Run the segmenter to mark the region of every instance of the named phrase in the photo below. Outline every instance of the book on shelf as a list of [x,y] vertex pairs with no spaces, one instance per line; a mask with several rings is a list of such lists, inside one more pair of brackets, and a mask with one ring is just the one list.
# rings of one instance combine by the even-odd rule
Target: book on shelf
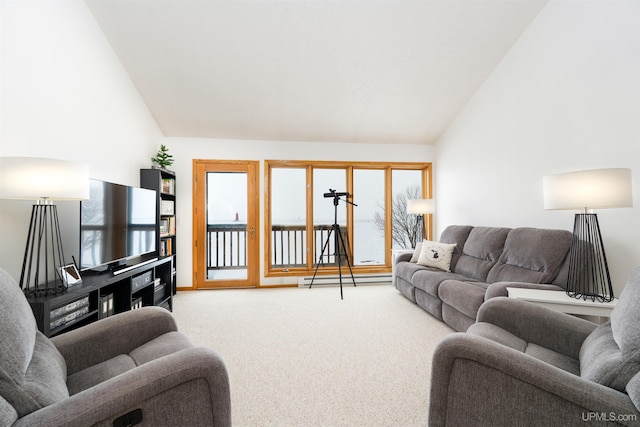
[[167,236],[169,233],[169,222],[168,218],[163,218],[162,220],[161,218],[159,225],[160,235],[163,236]]
[[175,210],[174,209],[174,202],[171,200],[161,200],[160,205],[160,210],[161,215],[174,215]]
[[100,300],[100,318],[104,318],[115,314],[114,305],[114,298],[113,294],[108,294],[102,296]]
[[160,256],[168,256],[173,254],[172,245],[172,239],[162,239],[160,243]]
[[160,232],[160,237],[165,237],[172,236],[176,234],[176,217],[167,217],[161,219],[159,224]]
[[175,195],[175,179],[171,178],[163,178],[162,181],[161,193],[165,194],[174,195]]

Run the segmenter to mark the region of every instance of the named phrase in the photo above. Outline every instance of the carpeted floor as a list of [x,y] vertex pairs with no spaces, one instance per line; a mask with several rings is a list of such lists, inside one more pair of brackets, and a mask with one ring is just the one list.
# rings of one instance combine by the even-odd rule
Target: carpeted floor
[[344,300],[340,300],[339,287],[257,289],[179,292],[174,298],[174,313],[180,329],[197,345],[211,347],[223,357],[230,373],[233,426],[426,426],[431,357],[437,341],[454,331],[403,297],[391,285],[362,285],[344,288]]

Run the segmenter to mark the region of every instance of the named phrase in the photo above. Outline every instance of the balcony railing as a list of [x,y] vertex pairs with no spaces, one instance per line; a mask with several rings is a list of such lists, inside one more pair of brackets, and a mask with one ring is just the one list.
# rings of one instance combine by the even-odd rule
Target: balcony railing
[[[232,269],[239,269],[246,268],[247,262],[247,251],[246,247],[247,231],[246,224],[208,224],[207,229],[207,270]],[[306,267],[307,259],[307,244],[306,227],[302,225],[273,225],[271,230],[272,250],[271,258],[272,266],[277,268]],[[328,225],[314,225],[315,258],[314,265],[322,250],[332,226]],[[333,235],[328,243],[323,255],[323,265],[336,265],[336,259],[335,240]],[[341,227],[340,231],[347,246],[346,227]]]
[[247,267],[247,258],[246,241],[247,235],[246,224],[207,224],[207,269],[242,269]]

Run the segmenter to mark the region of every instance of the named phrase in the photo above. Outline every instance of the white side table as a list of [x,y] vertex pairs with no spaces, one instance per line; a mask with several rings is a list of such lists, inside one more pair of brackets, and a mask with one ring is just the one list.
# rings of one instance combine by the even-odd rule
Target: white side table
[[589,299],[585,300],[570,297],[563,291],[555,291],[534,289],[518,288],[507,288],[510,297],[523,300],[548,308],[552,310],[570,314],[604,317],[606,318],[610,317],[611,313],[617,302],[617,298],[610,302],[600,302]]
[[392,255],[392,284],[395,288],[396,286],[396,277],[395,279],[396,271],[396,259],[400,254],[407,253],[413,253],[415,249],[392,249],[391,253]]

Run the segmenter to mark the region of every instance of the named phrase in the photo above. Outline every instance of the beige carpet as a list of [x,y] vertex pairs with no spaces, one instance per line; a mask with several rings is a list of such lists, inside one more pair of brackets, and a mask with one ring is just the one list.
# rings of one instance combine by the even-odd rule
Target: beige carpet
[[403,297],[390,285],[361,285],[344,287],[344,300],[340,300],[339,288],[335,287],[222,290],[179,292],[174,299],[174,313],[180,329],[187,334],[195,345],[211,347],[223,357],[230,375],[233,426],[426,426],[432,352],[439,339],[454,331]]

